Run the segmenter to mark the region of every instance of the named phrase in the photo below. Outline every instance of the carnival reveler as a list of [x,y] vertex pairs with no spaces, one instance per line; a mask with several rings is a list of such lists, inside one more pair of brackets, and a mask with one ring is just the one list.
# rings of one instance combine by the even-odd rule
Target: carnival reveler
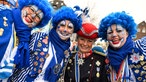
[[91,23],[84,23],[82,24],[82,28],[81,30],[77,32],[77,41],[78,51],[76,53],[72,53],[72,55],[68,62],[65,73],[65,78],[64,76],[65,82],[108,82],[106,73],[105,64],[106,66],[105,59],[105,54],[98,51],[92,51],[92,46],[93,46],[95,42],[98,37],[98,31],[96,26],[95,26]]
[[[70,40],[71,34],[77,32],[81,27],[82,20],[79,16],[81,15],[76,14],[76,9],[75,12],[72,8],[63,6],[65,7],[62,7],[58,10],[55,13],[51,21],[53,26],[51,30],[50,31],[46,30],[47,31],[34,32],[31,37],[30,47],[31,55],[30,62],[31,60],[31,65],[27,68],[20,70],[15,71],[14,75],[10,78],[12,82],[13,81],[18,82],[18,81],[25,82],[25,81],[30,82],[35,82],[39,81],[40,82],[45,81],[52,82],[56,82],[60,75],[62,68],[63,70],[64,64],[69,55]],[[49,28],[51,27],[46,27]]]
[[107,65],[107,70],[109,74],[110,75],[108,75],[111,82],[146,82],[146,44],[146,37],[144,37],[135,41],[133,41],[133,36],[134,38],[137,32],[137,26],[132,16],[128,15],[127,13],[123,11],[124,12],[114,12],[108,15],[104,18],[101,20],[99,30],[99,37],[100,37],[104,40],[108,41],[109,44],[107,52],[107,57],[106,61]]
[[31,32],[34,27],[40,28],[44,26],[48,23],[52,16],[53,10],[53,9],[50,3],[46,0],[40,0],[42,1],[36,0],[18,0],[18,4],[19,4],[18,8],[14,8],[12,11],[13,15],[12,15],[14,22],[14,26],[16,33],[16,35],[18,39],[18,44],[13,50],[11,53],[13,61],[15,68],[14,66],[14,71],[12,77],[15,76],[15,72],[16,70],[20,70],[22,69],[30,66],[30,61],[29,63],[30,56],[29,45]]
[[11,56],[11,51],[13,50],[14,46],[14,30],[13,25],[14,21],[13,23],[12,8],[14,8],[16,4],[17,3],[13,0],[0,0],[0,82],[3,79],[5,79],[9,77],[11,75],[12,71],[13,65],[11,65],[13,62],[13,58]]
[[28,67],[30,65],[29,62],[30,55],[29,48],[30,37],[32,29],[32,28],[37,27],[37,28],[41,28],[46,25],[47,25],[52,16],[53,12],[53,9],[51,5],[47,0],[40,0],[42,1],[36,0],[18,0],[18,4],[19,4],[18,8],[16,8],[12,10],[13,14],[15,28],[16,32],[16,36],[18,37],[18,46],[13,50],[15,51],[11,52],[15,54],[16,51],[16,54],[14,58],[14,63],[16,64],[16,68],[20,69],[24,67]]
[[77,51],[72,53],[72,55],[69,60],[66,67],[65,72],[64,78],[60,78],[60,79],[64,79],[65,82],[108,82],[107,76],[106,73],[105,65],[106,65],[105,61],[106,55],[100,51],[94,50],[92,50],[93,44],[94,46],[96,39],[97,41],[98,35],[98,30],[96,26],[91,23],[89,13],[88,15],[89,9],[90,8],[85,8],[83,11],[82,18],[84,22],[82,22],[82,28],[77,33],[77,45],[78,49]]

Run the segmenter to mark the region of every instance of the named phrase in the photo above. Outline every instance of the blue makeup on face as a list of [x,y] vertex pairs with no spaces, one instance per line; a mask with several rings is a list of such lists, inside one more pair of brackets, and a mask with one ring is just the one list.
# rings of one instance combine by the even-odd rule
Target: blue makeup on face
[[60,26],[56,27],[59,28],[60,28]]

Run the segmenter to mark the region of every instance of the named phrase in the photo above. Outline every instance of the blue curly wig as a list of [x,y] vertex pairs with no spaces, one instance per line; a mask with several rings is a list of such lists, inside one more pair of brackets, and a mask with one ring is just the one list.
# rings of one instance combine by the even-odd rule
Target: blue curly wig
[[137,31],[137,25],[134,20],[132,16],[130,16],[127,14],[125,13],[127,12],[121,11],[123,12],[118,12],[112,13],[107,16],[101,20],[99,27],[99,37],[103,39],[103,40],[107,40],[107,31],[108,27],[109,27],[114,24],[120,25],[126,29],[129,34],[129,36],[133,37],[134,38],[135,38]]
[[44,16],[40,23],[36,26],[39,28],[45,26],[47,23],[48,25],[48,23],[52,16],[53,12],[53,8],[49,2],[47,1],[49,0],[18,0],[18,4],[19,4],[18,8],[22,9],[24,6],[33,5],[37,6],[41,11],[42,9],[42,11],[44,14]]
[[56,29],[59,22],[63,20],[68,20],[72,22],[74,26],[74,32],[78,32],[76,31],[80,30],[82,24],[82,20],[81,17],[74,13],[76,12],[70,7],[62,6],[64,7],[62,7],[57,11],[56,12],[53,17],[52,20],[53,29],[54,27]]

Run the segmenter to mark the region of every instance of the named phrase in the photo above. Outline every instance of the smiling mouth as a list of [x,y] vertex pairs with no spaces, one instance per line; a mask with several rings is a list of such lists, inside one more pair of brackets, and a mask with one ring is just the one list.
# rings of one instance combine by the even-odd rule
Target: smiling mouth
[[27,23],[31,23],[32,22],[28,17],[24,17],[24,18]]
[[59,31],[56,32],[58,33],[60,37],[68,39],[66,38],[68,38],[72,35],[70,34],[62,33]]
[[64,33],[59,31],[62,36],[69,36],[69,34],[68,33]]
[[113,41],[115,40],[111,41],[113,44],[120,44],[118,43],[123,42],[124,39],[122,38],[118,40]]
[[113,44],[118,44],[120,42],[118,41],[112,41]]

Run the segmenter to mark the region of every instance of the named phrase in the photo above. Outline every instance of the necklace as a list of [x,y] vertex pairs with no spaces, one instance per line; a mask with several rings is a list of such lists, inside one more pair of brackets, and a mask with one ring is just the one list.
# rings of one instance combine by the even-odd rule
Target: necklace
[[56,64],[54,67],[54,69],[53,69],[55,74],[58,74],[60,72],[61,66],[60,64]]
[[48,44],[51,45],[53,55],[55,58],[56,65],[54,66],[53,70],[54,74],[59,74],[60,71],[62,67],[63,63],[63,58],[62,60],[60,64],[59,64],[55,53],[54,52],[55,50],[53,46],[54,45]]

